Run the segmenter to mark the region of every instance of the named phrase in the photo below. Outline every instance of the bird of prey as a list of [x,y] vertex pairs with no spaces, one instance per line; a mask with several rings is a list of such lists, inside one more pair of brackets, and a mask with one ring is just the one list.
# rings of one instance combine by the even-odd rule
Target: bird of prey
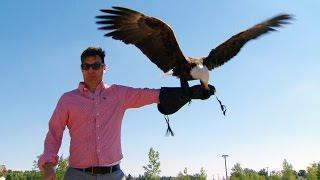
[[102,9],[103,14],[95,17],[99,19],[96,23],[101,25],[98,30],[106,30],[109,32],[104,36],[112,37],[113,39],[120,40],[127,44],[133,44],[138,48],[159,68],[164,72],[180,78],[181,87],[189,87],[188,81],[198,79],[204,88],[209,90],[208,82],[209,80],[209,71],[221,66],[237,55],[241,48],[250,40],[255,39],[262,35],[272,31],[284,24],[288,24],[292,16],[288,14],[281,14],[267,20],[256,25],[233,36],[229,39],[210,51],[209,55],[204,57],[198,58],[189,57],[184,55],[180,48],[173,31],[170,26],[157,18],[148,16],[134,10],[122,7],[111,7],[114,9]]

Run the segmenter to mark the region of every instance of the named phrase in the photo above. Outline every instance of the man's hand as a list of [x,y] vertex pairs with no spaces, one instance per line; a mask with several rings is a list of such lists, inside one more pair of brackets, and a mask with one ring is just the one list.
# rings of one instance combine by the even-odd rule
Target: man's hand
[[209,98],[210,96],[214,95],[216,90],[215,91],[215,87],[209,84],[210,85],[208,85],[210,89],[208,90],[204,89],[203,86],[199,85],[197,85],[190,87],[191,95],[190,99],[198,99],[205,100]]
[[[174,88],[165,87],[161,88],[159,96],[159,103],[157,107],[158,107],[159,112],[165,115],[169,115],[172,114],[176,112],[187,103],[189,102],[193,99],[198,99],[205,100],[209,98],[211,96],[215,94],[215,87],[211,85],[209,85],[209,89],[205,89],[203,86],[199,85],[195,85],[195,86],[184,88]],[[169,133],[173,136],[174,135],[169,124],[169,120],[170,119],[166,118],[166,121],[168,125],[167,133]]]
[[54,166],[52,163],[46,163],[44,166],[43,174],[44,172],[44,178],[42,179],[47,180],[56,180],[56,178]]
[[196,85],[186,89],[182,88],[166,87],[161,88],[159,98],[160,103],[158,104],[158,108],[159,112],[165,115],[169,115],[174,113],[178,111],[180,108],[193,99],[198,99],[205,100],[209,98],[211,96],[215,94],[215,87],[211,85],[209,85],[210,90],[208,90],[204,89],[201,85]]

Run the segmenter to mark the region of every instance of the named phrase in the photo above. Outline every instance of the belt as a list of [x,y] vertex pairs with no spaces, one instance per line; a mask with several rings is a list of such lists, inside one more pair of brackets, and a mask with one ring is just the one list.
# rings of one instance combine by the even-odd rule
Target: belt
[[118,163],[117,165],[104,167],[103,166],[101,167],[96,167],[80,168],[73,168],[80,171],[89,173],[94,174],[107,174],[120,170],[120,166]]

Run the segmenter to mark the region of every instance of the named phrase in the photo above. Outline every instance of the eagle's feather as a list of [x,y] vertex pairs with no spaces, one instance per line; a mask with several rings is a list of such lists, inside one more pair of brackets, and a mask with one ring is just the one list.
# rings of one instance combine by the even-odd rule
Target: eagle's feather
[[[198,79],[198,77],[193,77],[191,73],[192,69],[201,65],[206,66],[205,71],[211,70],[222,65],[234,57],[247,42],[271,31],[275,31],[275,28],[287,23],[293,17],[287,14],[282,14],[265,21],[237,34],[232,37],[211,51],[207,57],[199,58],[194,58],[188,57],[183,54],[175,37],[173,30],[167,24],[156,18],[147,16],[139,12],[127,8],[119,7],[113,7],[113,9],[103,9],[102,12],[107,13],[96,17],[101,20],[96,23],[103,25],[98,29],[110,31],[104,36],[110,36],[114,39],[120,40],[127,44],[132,44],[139,48],[146,56],[164,72],[172,72],[172,75],[179,77],[182,82],[186,82],[190,80]],[[200,79],[203,83],[209,78]],[[202,78],[206,76],[198,76]]]
[[132,44],[139,48],[146,56],[164,72],[167,72],[180,64],[184,64],[188,63],[182,52],[174,35],[173,31],[167,24],[156,18],[149,17],[139,12],[129,9],[121,7],[113,7],[113,10],[107,9],[101,11],[112,15],[106,15],[98,16],[96,17],[103,20],[96,23],[106,25],[99,28],[99,29],[104,30],[113,30],[104,36],[110,36],[114,39],[120,40],[127,44]]

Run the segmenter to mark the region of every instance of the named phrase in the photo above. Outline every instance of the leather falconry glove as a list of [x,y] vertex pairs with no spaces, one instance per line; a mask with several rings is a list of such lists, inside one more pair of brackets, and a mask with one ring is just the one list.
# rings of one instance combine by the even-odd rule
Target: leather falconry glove
[[[170,87],[162,87],[160,91],[158,108],[159,112],[165,115],[169,115],[174,113],[176,112],[187,103],[191,101],[193,99],[199,99],[204,100],[209,98],[210,96],[215,94],[215,87],[211,85],[209,85],[210,90],[208,90],[204,89],[201,85],[197,85],[190,87],[186,88]],[[167,116],[165,116],[166,121],[168,125],[167,134],[171,133],[172,137],[174,134],[171,129],[169,124],[169,120]]]

